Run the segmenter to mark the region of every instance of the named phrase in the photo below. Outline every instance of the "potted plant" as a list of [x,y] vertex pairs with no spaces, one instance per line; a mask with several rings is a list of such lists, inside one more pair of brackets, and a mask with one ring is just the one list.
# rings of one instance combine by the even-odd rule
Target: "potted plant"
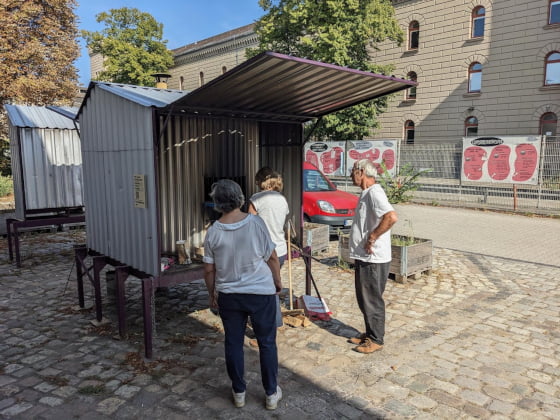
[[433,247],[432,240],[402,235],[392,235],[391,240],[391,244],[392,260],[390,266],[389,272],[395,276],[395,282],[404,283],[409,276],[413,276],[417,278],[424,272],[430,273],[432,266],[432,251]]

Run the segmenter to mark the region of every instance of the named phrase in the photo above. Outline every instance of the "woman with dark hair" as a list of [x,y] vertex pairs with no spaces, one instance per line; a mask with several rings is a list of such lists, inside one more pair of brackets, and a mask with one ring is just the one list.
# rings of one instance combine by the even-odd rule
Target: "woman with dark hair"
[[238,184],[230,180],[220,180],[212,186],[211,196],[216,210],[223,214],[208,230],[204,245],[205,281],[209,293],[210,307],[218,309],[225,330],[225,355],[227,371],[232,383],[233,400],[236,407],[243,407],[245,403],[244,356],[243,347],[245,330],[249,316],[259,346],[261,374],[266,397],[266,408],[271,410],[276,409],[278,402],[282,397],[282,391],[277,384],[278,362],[276,339],[276,294],[282,290],[279,261],[267,227],[261,218],[241,211],[245,198]]

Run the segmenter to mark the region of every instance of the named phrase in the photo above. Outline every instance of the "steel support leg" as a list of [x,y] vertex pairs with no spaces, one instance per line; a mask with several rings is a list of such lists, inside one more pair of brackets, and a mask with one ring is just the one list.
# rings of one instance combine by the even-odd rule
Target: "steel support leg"
[[115,267],[116,297],[118,320],[119,333],[120,337],[125,337],[127,332],[126,319],[126,304],[125,287],[125,283],[129,275],[129,266],[119,266]]

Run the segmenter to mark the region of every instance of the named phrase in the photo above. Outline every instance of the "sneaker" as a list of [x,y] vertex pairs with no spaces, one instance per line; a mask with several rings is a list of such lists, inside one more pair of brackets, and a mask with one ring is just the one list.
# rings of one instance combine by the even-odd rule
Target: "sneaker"
[[277,385],[277,392],[269,396],[266,396],[266,409],[271,410],[275,410],[277,407],[278,402],[282,399],[282,392],[281,388]]
[[241,408],[242,407],[245,405],[245,392],[237,393],[232,389],[233,400],[235,407]]
[[349,343],[357,345],[362,344],[367,337],[366,333],[362,333],[357,336],[349,338],[348,341]]
[[365,339],[361,344],[354,348],[355,351],[368,354],[368,353],[372,353],[383,348],[383,346],[378,344],[374,342],[370,339],[369,338],[365,338]]

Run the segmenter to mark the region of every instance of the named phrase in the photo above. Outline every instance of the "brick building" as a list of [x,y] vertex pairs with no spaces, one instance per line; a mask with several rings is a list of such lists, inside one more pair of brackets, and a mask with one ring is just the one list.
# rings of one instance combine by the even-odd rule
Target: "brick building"
[[[371,60],[379,64],[393,63],[396,67],[394,75],[419,81],[418,88],[393,96],[386,112],[380,116],[381,128],[371,134],[371,138],[403,138],[409,143],[423,143],[437,141],[457,141],[465,135],[510,135],[545,134],[558,135],[558,118],[560,114],[560,0],[393,0],[397,18],[405,34],[405,42],[400,46],[387,42],[370,51]],[[245,60],[245,48],[257,46],[257,38],[250,24],[174,50],[175,64],[170,73],[169,88],[193,90]]]

